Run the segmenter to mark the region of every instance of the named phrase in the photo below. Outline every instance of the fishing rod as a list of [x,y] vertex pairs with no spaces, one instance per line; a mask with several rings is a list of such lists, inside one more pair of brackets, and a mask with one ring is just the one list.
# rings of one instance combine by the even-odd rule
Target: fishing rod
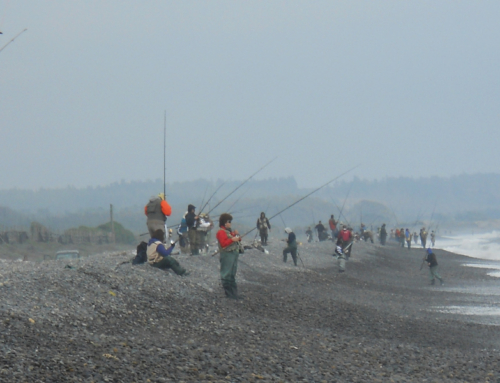
[[262,167],[259,169],[244,181],[241,183],[232,191],[217,204],[206,214],[208,214],[216,208],[230,196],[240,188],[247,182],[266,167],[277,159],[277,157],[276,157],[270,161]]
[[206,194],[210,185],[211,184],[207,184],[207,186],[204,193],[202,200],[199,206],[202,207],[200,206],[204,206],[204,202],[205,200]]
[[[241,196],[234,202],[233,203],[227,210],[230,211],[233,206],[237,204],[236,203],[240,201],[243,196],[251,189],[249,188],[244,192],[243,192]],[[241,209],[240,211],[242,211]]]
[[429,226],[429,230],[430,230],[432,225],[432,221],[435,211],[437,204],[437,199],[434,205],[433,211],[432,212],[430,221]]
[[[348,192],[345,198],[341,209],[339,215],[342,215],[342,212],[345,206],[347,200],[352,188],[353,183],[351,181],[351,184],[349,188]],[[349,222],[347,222],[348,224],[350,226]],[[347,217],[346,220],[347,221]],[[345,215],[344,216],[345,218]]]
[[8,42],[1,48],[0,47],[0,52],[4,49],[19,36],[26,31],[27,31],[27,28],[24,29],[24,30],[20,32]]
[[223,182],[214,192],[207,201],[202,207],[199,211],[198,215],[199,214],[201,214],[201,213],[206,206],[208,205],[211,200],[220,189],[224,184],[225,186],[225,182]]
[[[269,220],[273,219],[274,218],[280,214],[294,206],[311,195],[315,193],[326,186],[340,178],[346,174],[354,170],[360,166],[361,165],[357,165],[337,176],[319,187],[310,192],[304,196],[300,198],[293,203],[289,205],[268,219]],[[244,237],[253,231],[256,230],[256,226],[241,236],[242,239]],[[213,256],[219,252],[217,251],[211,256]]]
[[341,210],[334,200],[333,197],[330,197],[332,201],[332,202],[336,207],[339,211],[339,220],[341,220],[343,216],[345,220],[349,227],[350,226],[350,222],[347,219],[344,214],[342,214]]
[[[164,110],[164,175],[164,188],[163,193],[164,199],[166,202],[166,110]],[[170,237],[169,234],[167,224],[167,220],[165,219],[164,227],[166,236]]]

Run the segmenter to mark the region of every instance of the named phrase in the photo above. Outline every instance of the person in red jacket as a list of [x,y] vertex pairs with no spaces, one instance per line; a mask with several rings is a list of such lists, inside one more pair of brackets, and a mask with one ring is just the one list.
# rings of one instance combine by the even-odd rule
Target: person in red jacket
[[220,270],[221,282],[227,297],[231,299],[241,299],[242,297],[238,293],[235,276],[237,271],[237,267],[241,237],[239,235],[237,230],[231,230],[232,218],[231,214],[223,213],[219,219],[219,224],[220,228],[216,235],[219,244],[220,262]]
[[353,237],[352,233],[348,228],[348,227],[344,225],[342,230],[339,234],[338,237],[341,241],[342,252],[344,253],[347,259],[350,257],[352,246],[353,241]]
[[165,224],[167,217],[171,215],[172,211],[171,207],[165,199],[165,195],[161,193],[157,196],[152,196],[147,204],[144,209],[145,213],[147,217],[147,226],[151,237],[153,237],[154,232],[160,228],[165,234]]

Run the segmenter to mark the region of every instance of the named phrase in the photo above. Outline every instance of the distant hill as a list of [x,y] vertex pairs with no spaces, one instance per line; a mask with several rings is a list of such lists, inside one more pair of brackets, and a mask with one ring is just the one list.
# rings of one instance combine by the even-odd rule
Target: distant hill
[[[359,225],[361,219],[376,226],[385,220],[387,224],[399,224],[431,221],[452,224],[481,220],[500,219],[500,174],[463,174],[451,177],[428,177],[424,178],[392,177],[372,181],[355,178],[350,181],[340,181],[325,188],[286,212],[282,216],[288,226],[310,225],[319,220],[326,222],[331,214],[337,216],[345,201],[343,214],[354,225]],[[96,226],[109,220],[109,205],[113,203],[116,219],[129,229],[137,233],[145,231],[145,218],[143,208],[150,196],[163,191],[163,181],[159,179],[153,181],[116,182],[107,186],[94,187],[27,190],[18,189],[0,190],[0,225],[26,225],[35,220],[55,230],[62,230],[79,225]],[[226,210],[232,211],[240,222],[252,228],[260,211],[266,211],[268,217],[312,190],[299,187],[293,177],[249,181],[216,209],[211,215],[215,216]],[[241,180],[201,180],[167,183],[167,197],[173,208],[174,214],[169,220],[170,224],[177,223],[190,202],[199,208],[222,183],[221,189],[213,197],[205,211],[210,209],[239,185]],[[276,217],[273,224],[280,227],[284,226],[281,217]]]

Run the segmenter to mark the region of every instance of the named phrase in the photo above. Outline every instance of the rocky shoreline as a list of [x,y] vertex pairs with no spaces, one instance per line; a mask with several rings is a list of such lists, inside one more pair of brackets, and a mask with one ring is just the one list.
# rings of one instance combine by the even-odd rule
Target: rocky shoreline
[[299,247],[302,263],[297,267],[281,261],[282,242],[273,239],[268,246],[269,254],[250,249],[242,256],[237,277],[243,301],[225,299],[218,277],[218,257],[175,255],[192,274],[183,278],[145,265],[133,266],[128,262],[135,252],[102,254],[77,261],[1,262],[0,289],[3,298],[0,307],[1,364],[0,381],[11,382],[244,382],[253,381],[294,382],[471,382],[500,380],[499,344],[496,317],[452,314],[445,307],[479,306],[486,307],[498,305],[499,295],[495,293],[500,281],[487,275],[487,270],[462,266],[469,258],[443,251],[436,251],[445,286],[429,286],[426,269],[419,271],[423,249],[402,249],[394,245],[383,247],[362,242],[355,245],[345,273],[338,273],[332,242],[306,243]]

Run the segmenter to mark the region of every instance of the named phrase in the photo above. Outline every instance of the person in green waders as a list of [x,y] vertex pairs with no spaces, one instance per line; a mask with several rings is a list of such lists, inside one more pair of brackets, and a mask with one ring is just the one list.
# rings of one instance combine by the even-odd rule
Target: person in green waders
[[219,244],[220,262],[220,270],[221,282],[225,292],[226,297],[233,299],[242,299],[243,297],[238,294],[237,286],[235,277],[237,269],[241,237],[239,235],[237,230],[231,230],[232,218],[231,214],[223,213],[219,219],[219,224],[220,228],[216,235]]

